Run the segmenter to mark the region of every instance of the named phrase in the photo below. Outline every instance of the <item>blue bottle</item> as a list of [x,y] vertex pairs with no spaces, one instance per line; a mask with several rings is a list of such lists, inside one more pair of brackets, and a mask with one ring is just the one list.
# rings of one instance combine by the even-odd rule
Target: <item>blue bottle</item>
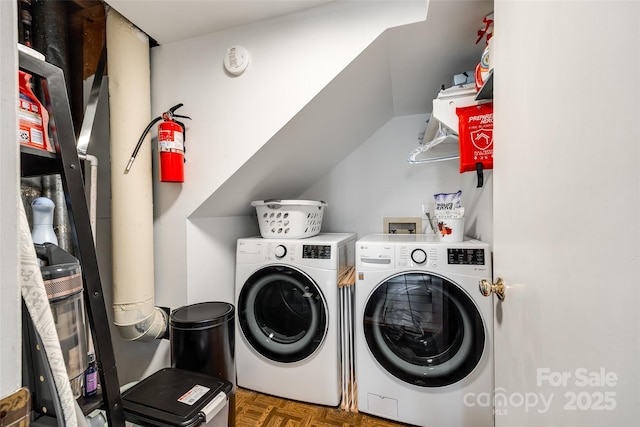
[[95,357],[95,353],[88,353],[88,366],[85,372],[85,377],[84,381],[85,387],[85,397],[91,396],[97,394],[98,376],[98,372],[96,366]]

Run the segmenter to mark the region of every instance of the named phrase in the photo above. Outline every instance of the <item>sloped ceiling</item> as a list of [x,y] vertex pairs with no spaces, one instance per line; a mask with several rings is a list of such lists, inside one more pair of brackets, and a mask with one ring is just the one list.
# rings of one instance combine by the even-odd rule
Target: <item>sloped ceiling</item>
[[474,46],[478,29],[483,17],[492,10],[492,1],[432,1],[429,5],[427,21],[389,29],[377,39],[270,140],[192,214],[191,218],[249,215],[253,213],[248,201],[270,198],[295,199],[393,117],[411,114],[427,113],[431,111],[431,103],[442,85],[450,86],[454,74],[474,69],[483,46]]
[[386,45],[383,40],[378,40],[357,58],[354,63],[338,76],[253,156],[189,217],[212,217],[242,215],[254,213],[248,202],[252,200],[268,198],[295,198],[365,140],[393,115],[393,95],[389,84],[390,78],[386,55]]
[[[430,103],[442,83],[450,83],[450,74],[465,71],[456,67],[456,59],[475,51],[470,44],[475,40],[482,18],[493,9],[493,0],[423,0],[429,4],[427,22],[388,30],[386,55],[391,71],[390,82],[393,88],[393,99],[395,114],[400,115],[431,111]],[[107,0],[106,2],[160,44],[174,42],[313,8],[338,1],[355,1],[350,0],[129,0]],[[439,65],[434,61],[445,61],[449,66],[447,79],[431,85],[430,81]],[[356,0],[361,1],[382,1],[378,0]]]
[[160,44],[168,43],[187,39],[228,29],[316,7],[337,0],[161,0],[106,0],[108,4]]

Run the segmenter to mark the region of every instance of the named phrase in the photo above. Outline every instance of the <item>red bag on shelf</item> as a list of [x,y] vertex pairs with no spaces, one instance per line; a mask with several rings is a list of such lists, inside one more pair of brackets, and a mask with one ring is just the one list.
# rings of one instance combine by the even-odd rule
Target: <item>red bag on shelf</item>
[[460,172],[475,171],[479,169],[479,165],[483,169],[492,169],[493,165],[493,102],[476,105],[456,108],[456,112],[459,119],[460,164]]

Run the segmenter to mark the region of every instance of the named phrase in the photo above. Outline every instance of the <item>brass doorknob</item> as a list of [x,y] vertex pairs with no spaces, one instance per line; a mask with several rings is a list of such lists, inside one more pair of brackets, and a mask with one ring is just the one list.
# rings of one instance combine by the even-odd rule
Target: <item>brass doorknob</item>
[[479,289],[482,295],[487,297],[494,293],[498,298],[502,302],[505,298],[505,286],[504,282],[502,278],[498,278],[496,283],[494,285],[489,281],[484,279],[479,282]]

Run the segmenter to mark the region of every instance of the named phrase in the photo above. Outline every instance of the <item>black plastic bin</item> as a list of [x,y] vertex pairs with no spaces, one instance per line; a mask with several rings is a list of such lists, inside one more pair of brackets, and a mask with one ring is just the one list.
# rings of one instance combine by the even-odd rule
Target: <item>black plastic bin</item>
[[173,311],[170,316],[171,367],[201,373],[226,380],[232,384],[233,388],[229,395],[229,426],[235,426],[235,388],[236,384],[235,361],[235,309],[233,305],[225,302],[204,302],[181,307]]
[[208,426],[218,426],[225,423],[234,409],[230,407],[231,401],[226,402],[233,388],[230,382],[204,374],[171,368],[165,368],[146,378],[122,394],[123,407],[126,420],[141,426],[168,427],[193,427],[204,424]]

